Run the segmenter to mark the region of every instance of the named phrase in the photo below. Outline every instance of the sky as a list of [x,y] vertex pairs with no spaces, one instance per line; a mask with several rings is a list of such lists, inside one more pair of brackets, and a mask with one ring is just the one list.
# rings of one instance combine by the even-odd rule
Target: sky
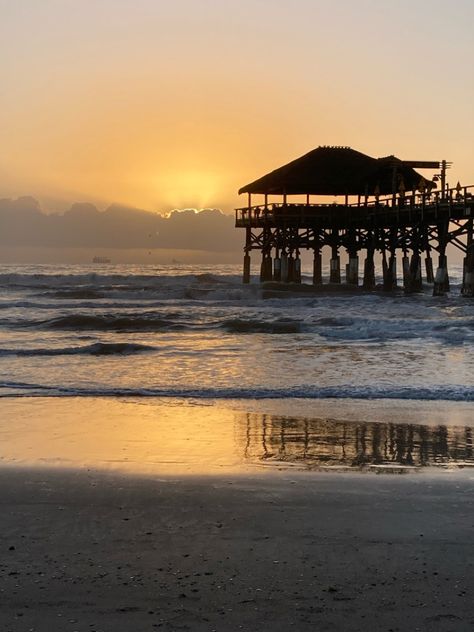
[[173,0],[0,0],[0,197],[35,196],[47,211],[65,210],[74,202],[91,202],[102,208],[114,203],[165,213],[175,208],[221,208],[226,214],[239,204],[238,187],[320,145],[347,145],[376,157],[394,153],[404,160],[453,160],[449,183],[474,184],[474,82],[472,77],[474,6],[473,0],[398,0],[394,3],[383,0]]

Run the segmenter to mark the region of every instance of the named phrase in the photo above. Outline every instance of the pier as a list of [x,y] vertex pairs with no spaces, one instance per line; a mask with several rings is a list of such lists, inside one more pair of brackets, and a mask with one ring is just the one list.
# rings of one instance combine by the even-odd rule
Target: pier
[[[301,252],[306,249],[313,253],[313,286],[322,285],[322,248],[330,249],[330,284],[339,284],[343,282],[369,290],[375,289],[375,254],[380,253],[384,291],[388,291],[402,285],[406,293],[422,291],[423,279],[433,286],[433,295],[440,296],[449,291],[449,276],[446,249],[450,243],[464,254],[463,296],[474,296],[474,186],[447,186],[446,173],[451,163],[444,161],[402,161],[393,156],[375,159],[347,147],[319,147],[308,154],[262,177],[238,191],[248,195],[247,206],[236,209],[236,227],[245,229],[243,283],[249,283],[252,250],[259,252],[260,280],[301,284]],[[436,170],[433,179],[428,179],[416,172],[415,168]],[[349,260],[343,275],[340,255],[344,250]],[[402,279],[397,278],[397,257],[401,258]],[[263,203],[254,204],[251,198],[256,195],[264,196]],[[343,202],[327,202],[329,196],[342,198]],[[437,190],[435,180],[441,184]]]

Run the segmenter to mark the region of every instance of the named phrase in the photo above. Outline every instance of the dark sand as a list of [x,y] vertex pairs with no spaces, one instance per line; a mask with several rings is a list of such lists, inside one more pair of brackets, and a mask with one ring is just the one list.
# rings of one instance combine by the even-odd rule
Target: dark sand
[[233,631],[391,631],[470,631],[474,629],[473,570],[474,497],[472,472],[415,475],[335,474],[285,472],[213,476],[147,477],[80,470],[2,468],[0,475],[1,523],[0,631],[142,632],[150,630]]

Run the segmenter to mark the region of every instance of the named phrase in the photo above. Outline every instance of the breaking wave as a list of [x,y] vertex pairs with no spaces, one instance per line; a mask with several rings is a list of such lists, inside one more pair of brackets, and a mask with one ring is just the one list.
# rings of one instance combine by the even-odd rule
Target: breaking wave
[[343,385],[328,387],[300,386],[285,388],[261,388],[255,387],[207,388],[191,387],[187,388],[173,387],[128,388],[95,386],[57,386],[19,382],[0,382],[0,397],[22,396],[37,397],[57,397],[66,396],[89,397],[147,397],[219,400],[241,399],[248,400],[275,399],[331,399],[384,400],[443,401],[474,402],[474,388],[461,385],[436,385],[424,387],[398,386],[388,387]]
[[222,328],[231,333],[257,333],[280,334],[299,333],[301,329],[301,323],[293,321],[263,321],[255,320],[231,319],[223,322],[221,326]]
[[100,342],[89,345],[78,346],[62,348],[47,348],[25,349],[0,349],[0,357],[9,356],[29,357],[79,355],[105,356],[114,355],[126,355],[147,352],[155,350],[155,347],[136,343],[103,343]]
[[154,313],[148,314],[147,313],[136,315],[115,315],[111,314],[105,315],[77,314],[63,316],[51,319],[34,324],[45,328],[57,330],[99,330],[122,331],[158,331],[183,329],[183,326],[171,320],[173,315],[167,315],[163,317],[157,317]]

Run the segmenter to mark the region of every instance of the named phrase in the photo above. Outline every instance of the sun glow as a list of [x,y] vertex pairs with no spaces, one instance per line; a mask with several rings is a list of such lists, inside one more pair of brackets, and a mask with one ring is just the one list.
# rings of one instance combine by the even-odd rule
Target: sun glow
[[[228,3],[180,1],[175,3],[133,0],[74,3],[51,0],[44,2],[2,3],[9,8],[3,12],[0,65],[2,76],[2,153],[0,157],[0,197],[31,195],[57,200],[62,209],[80,199],[104,205],[114,202],[162,212],[178,207],[219,207],[228,212],[240,202],[235,192],[244,184],[306,152],[325,144],[346,144],[372,156],[394,154],[404,158],[453,160],[452,182],[471,183],[473,166],[470,140],[474,132],[472,83],[465,81],[465,68],[473,54],[473,2],[460,0],[448,21],[440,19],[440,12],[426,12],[427,0],[410,4],[411,24],[424,23],[424,29],[407,29],[404,50],[399,52],[399,4],[373,12],[373,2],[326,3],[301,0],[297,12],[292,3],[275,3],[269,17],[267,3],[242,0],[229,10]],[[403,90],[393,90],[393,76],[383,70],[398,63],[406,67],[426,49],[435,59],[420,73],[408,73]],[[448,76],[456,90],[439,91],[439,76]],[[340,45],[336,54],[327,57],[336,36]],[[378,79],[360,83],[360,67],[366,77]],[[373,56],[374,36],[378,54]]]
[[222,193],[219,184],[219,179],[217,174],[209,171],[189,170],[182,170],[184,171],[172,172],[160,177],[157,181],[155,187],[158,195],[166,204],[173,208],[183,208],[194,207],[205,208],[213,205],[213,201]]

